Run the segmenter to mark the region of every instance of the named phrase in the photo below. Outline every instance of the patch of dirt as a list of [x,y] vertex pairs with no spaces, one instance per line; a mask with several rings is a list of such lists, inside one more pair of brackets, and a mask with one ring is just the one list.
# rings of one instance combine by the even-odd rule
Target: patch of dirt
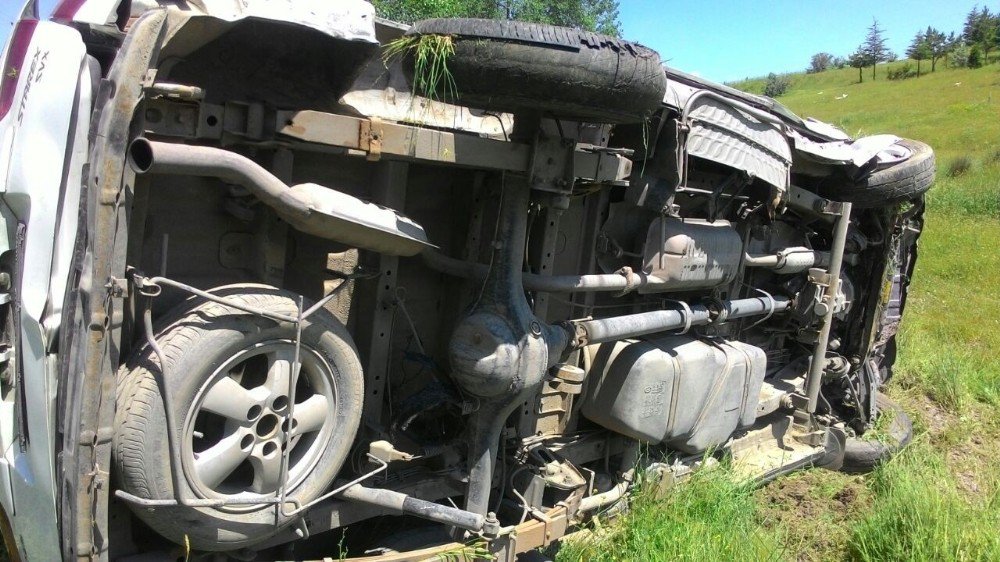
[[968,471],[960,471],[956,472],[956,479],[961,489],[965,491],[968,494],[974,496],[979,496],[981,491],[976,475],[972,471],[966,470]]
[[938,404],[925,395],[921,394],[910,402],[917,408],[913,410],[906,408],[908,414],[912,416],[916,416],[929,433],[935,436],[939,434],[956,420],[956,415],[945,410]]
[[971,402],[959,412],[950,412],[923,394],[907,397],[903,407],[913,416],[918,434],[926,430],[928,441],[943,454],[960,492],[971,501],[981,500],[984,496],[995,492],[987,470],[995,461],[995,452],[1000,444],[1000,428],[990,407],[979,403]]
[[757,497],[760,508],[759,515],[764,526],[770,528],[780,528],[785,535],[786,558],[802,561],[813,561],[843,559],[845,555],[850,523],[861,516],[871,501],[869,493],[861,477],[816,469],[781,478],[758,491]]
[[946,456],[948,466],[954,475],[960,490],[971,500],[981,499],[985,495],[993,493],[988,476],[988,467],[995,462],[995,451],[1000,442],[1000,438],[979,425],[971,424],[967,439],[951,447]]
[[923,407],[921,412],[928,426],[928,430],[933,433],[939,433],[953,421],[955,416],[951,413],[943,409],[935,402],[926,396],[922,396]]

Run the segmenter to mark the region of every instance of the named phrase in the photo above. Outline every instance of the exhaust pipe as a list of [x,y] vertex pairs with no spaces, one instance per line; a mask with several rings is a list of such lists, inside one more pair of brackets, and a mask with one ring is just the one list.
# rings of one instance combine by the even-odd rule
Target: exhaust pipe
[[393,210],[363,201],[347,194],[315,184],[302,184],[291,187],[251,160],[233,152],[216,148],[150,141],[143,137],[132,142],[128,152],[128,162],[137,174],[179,175],[211,177],[245,187],[296,230],[359,248],[393,256],[412,256],[432,247],[422,226]]

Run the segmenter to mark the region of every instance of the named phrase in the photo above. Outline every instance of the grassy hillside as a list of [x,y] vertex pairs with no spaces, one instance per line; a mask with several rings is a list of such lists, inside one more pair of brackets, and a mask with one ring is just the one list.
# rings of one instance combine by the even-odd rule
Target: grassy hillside
[[[913,416],[917,435],[908,450],[873,474],[861,477],[817,470],[794,474],[757,491],[717,481],[725,476],[708,476],[662,503],[640,499],[638,507],[593,540],[570,545],[560,553],[559,560],[670,560],[674,559],[791,560],[1000,560],[1000,413],[1000,290],[1000,143],[1000,63],[977,69],[944,69],[940,63],[936,73],[901,81],[887,81],[883,65],[873,83],[869,69],[860,85],[856,68],[791,76],[792,88],[779,100],[800,115],[835,123],[853,135],[889,133],[925,141],[936,149],[939,166],[938,182],[928,197],[927,222],[902,333],[899,362],[888,390]],[[751,91],[762,86],[762,80],[737,85]]]

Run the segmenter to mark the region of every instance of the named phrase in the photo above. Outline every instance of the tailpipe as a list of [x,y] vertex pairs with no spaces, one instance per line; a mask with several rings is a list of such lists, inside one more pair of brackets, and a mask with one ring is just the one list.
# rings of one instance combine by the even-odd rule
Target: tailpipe
[[311,183],[289,186],[250,159],[230,151],[217,148],[151,141],[139,137],[129,146],[128,163],[137,174],[177,175],[211,177],[246,188],[296,230],[322,238],[336,241],[354,247],[394,256],[412,256],[432,247],[422,226],[394,210],[363,201],[355,197],[323,186]]

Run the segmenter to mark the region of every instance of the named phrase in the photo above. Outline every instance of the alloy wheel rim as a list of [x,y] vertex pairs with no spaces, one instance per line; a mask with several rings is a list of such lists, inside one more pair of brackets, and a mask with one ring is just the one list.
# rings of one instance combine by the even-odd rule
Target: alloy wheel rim
[[[216,369],[199,391],[187,414],[183,438],[183,467],[187,481],[197,495],[204,498],[273,497],[280,488],[282,459],[286,449],[288,457],[286,491],[290,492],[300,485],[312,471],[335,436],[336,404],[336,389],[331,365],[317,352],[302,344],[300,350],[301,369],[296,380],[293,405],[289,393],[296,344],[284,339],[257,344],[236,354]],[[250,509],[254,506],[231,506],[233,510]]]

